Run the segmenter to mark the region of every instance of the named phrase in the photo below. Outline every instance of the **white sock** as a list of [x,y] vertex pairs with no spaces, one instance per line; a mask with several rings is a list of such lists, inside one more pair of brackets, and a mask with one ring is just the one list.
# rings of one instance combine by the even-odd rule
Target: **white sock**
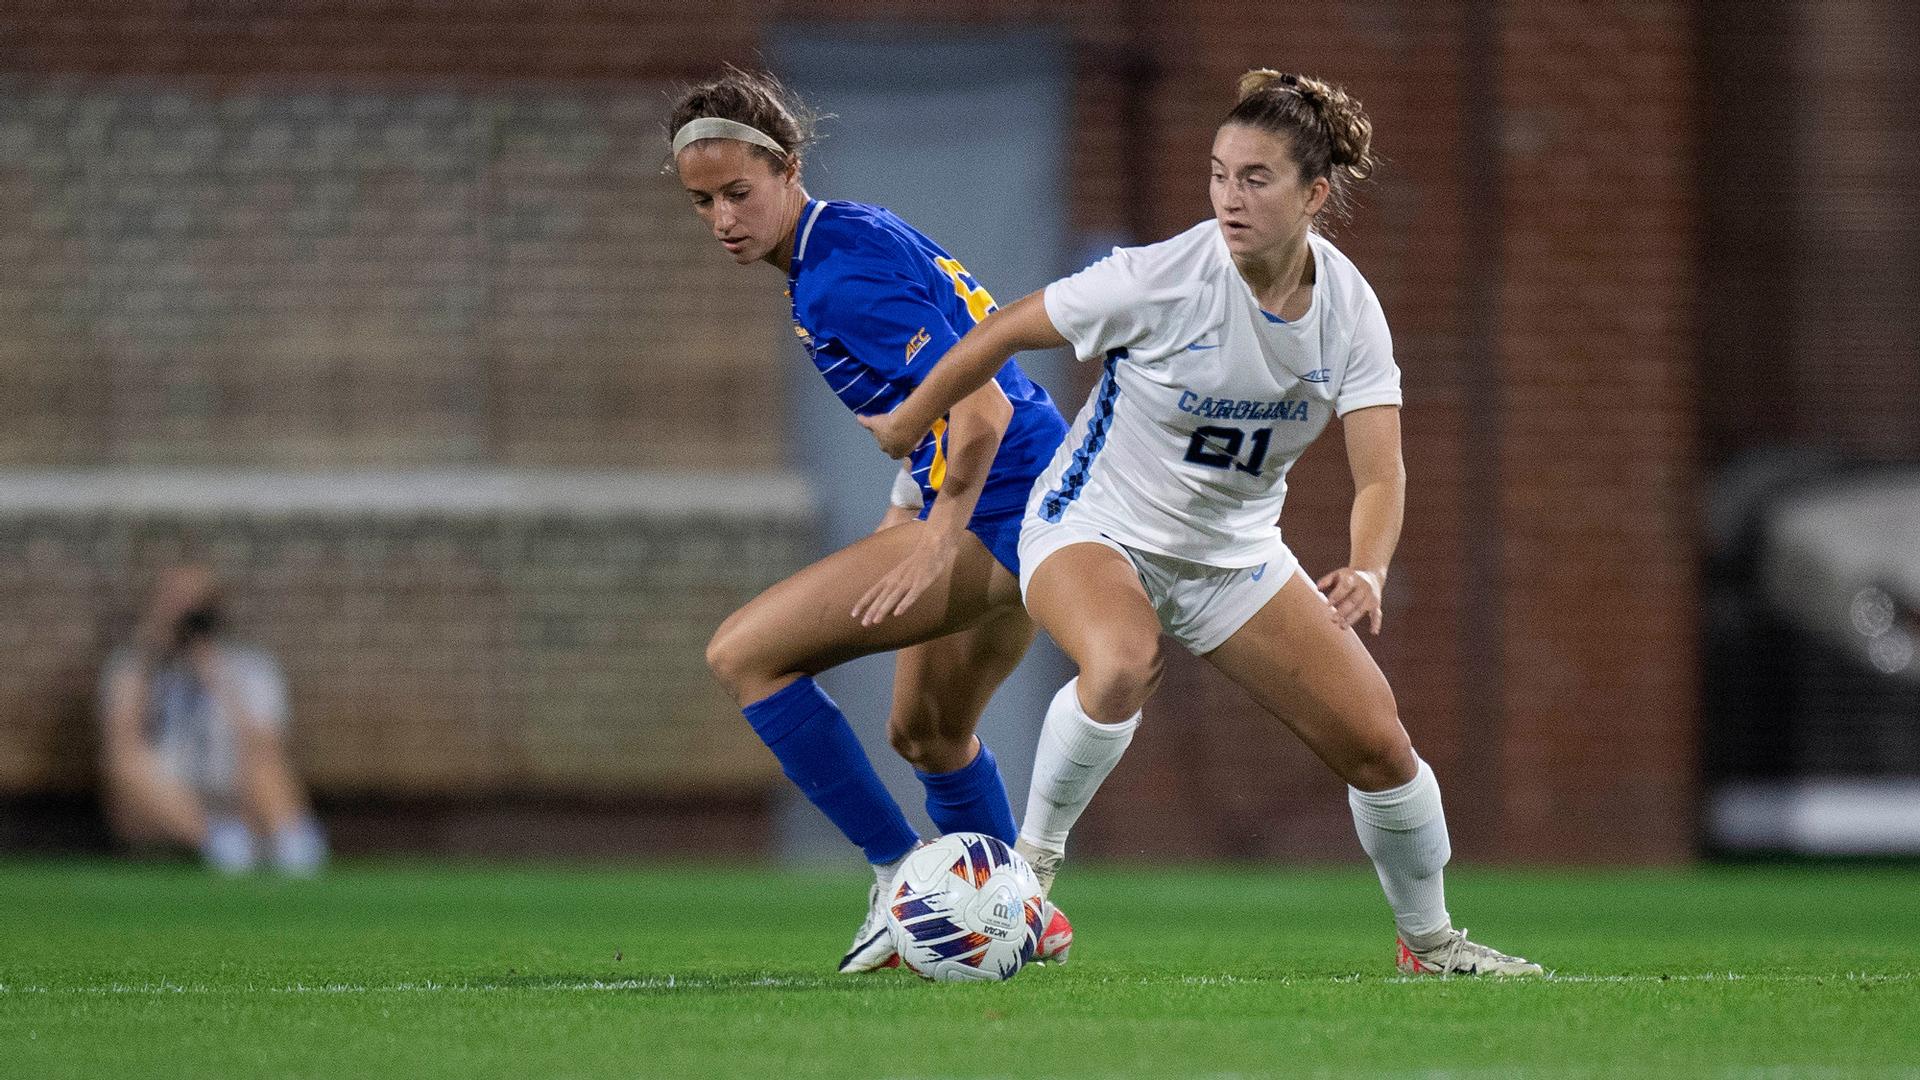
[[1412,948],[1427,947],[1452,927],[1444,899],[1443,868],[1451,854],[1438,783],[1427,763],[1421,760],[1415,777],[1404,785],[1380,792],[1365,792],[1349,787],[1349,800],[1361,844],[1374,863],[1400,934]]
[[280,828],[271,838],[272,858],[276,870],[289,876],[308,877],[316,875],[324,868],[328,854],[328,847],[324,832],[313,817],[302,817]]
[[245,873],[255,866],[256,854],[253,834],[242,821],[231,817],[216,816],[209,818],[200,849],[201,858],[211,867],[221,872],[231,874]]
[[1063,686],[1049,706],[1040,736],[1020,838],[1034,847],[1053,852],[1064,852],[1068,834],[1100,786],[1124,754],[1140,722],[1139,712],[1117,724],[1102,724],[1088,717],[1078,700],[1077,677]]
[[883,888],[891,884],[892,879],[912,852],[911,849],[908,854],[890,862],[872,864],[876,882]]

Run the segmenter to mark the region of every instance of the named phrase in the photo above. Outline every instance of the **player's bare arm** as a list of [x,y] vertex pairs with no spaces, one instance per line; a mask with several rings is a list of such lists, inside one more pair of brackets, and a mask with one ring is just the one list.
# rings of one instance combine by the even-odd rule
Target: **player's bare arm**
[[904,402],[888,415],[857,418],[875,437],[884,452],[897,460],[911,452],[936,420],[991,382],[996,372],[1018,351],[1064,347],[1069,342],[1059,333],[1046,313],[1042,291],[1037,291],[989,315],[948,351]]
[[1401,446],[1398,406],[1377,406],[1355,410],[1342,419],[1346,448],[1355,489],[1350,519],[1350,557],[1347,565],[1322,577],[1317,583],[1332,607],[1334,620],[1344,627],[1353,627],[1365,616],[1371,633],[1378,635],[1382,622],[1382,599],[1388,568],[1402,528],[1406,481]]
[[910,556],[880,580],[856,603],[851,616],[868,627],[909,609],[932,583],[943,578],[951,569],[1014,409],[996,381],[989,380],[953,405],[948,414],[946,475],[929,511],[921,538]]

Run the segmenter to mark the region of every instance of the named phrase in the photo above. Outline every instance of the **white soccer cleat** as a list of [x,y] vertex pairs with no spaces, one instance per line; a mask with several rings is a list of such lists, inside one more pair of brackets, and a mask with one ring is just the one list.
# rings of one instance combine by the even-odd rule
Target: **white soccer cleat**
[[1465,929],[1449,930],[1445,939],[1433,947],[1416,951],[1410,948],[1403,939],[1398,940],[1398,969],[1408,975],[1467,976],[1538,976],[1543,974],[1542,966],[1524,959],[1504,954],[1486,946],[1468,940]]
[[849,974],[870,972],[897,966],[900,961],[894,942],[894,937],[888,921],[887,886],[877,881],[872,884],[869,894],[869,910],[864,921],[854,937],[850,948],[838,966],[838,973]]
[[[1042,963],[1065,964],[1072,944],[1073,929],[1069,919],[1049,900],[1043,910],[1043,928],[1032,961]],[[1030,864],[1041,887],[1043,896],[1048,894],[1064,860],[1064,853],[1041,849],[1021,838],[1016,841],[1015,850]]]
[[1064,853],[1044,850],[1032,845],[1022,837],[1016,841],[1015,851],[1028,862],[1041,886],[1043,895],[1049,894],[1055,878],[1064,860]]

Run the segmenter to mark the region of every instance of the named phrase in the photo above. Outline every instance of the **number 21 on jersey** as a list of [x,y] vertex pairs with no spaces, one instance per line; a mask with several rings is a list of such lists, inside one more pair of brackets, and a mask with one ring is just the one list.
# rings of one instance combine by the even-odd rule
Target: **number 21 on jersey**
[[1262,428],[1253,432],[1246,461],[1238,460],[1244,442],[1248,441],[1243,429],[1221,426],[1202,426],[1194,432],[1184,457],[1186,461],[1208,467],[1220,469],[1230,469],[1258,476],[1267,454],[1272,434],[1272,428]]

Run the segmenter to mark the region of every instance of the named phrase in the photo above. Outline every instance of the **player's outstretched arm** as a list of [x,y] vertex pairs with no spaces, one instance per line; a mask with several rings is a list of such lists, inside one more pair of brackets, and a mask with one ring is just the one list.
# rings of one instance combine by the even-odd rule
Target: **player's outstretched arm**
[[1007,307],[991,313],[942,356],[927,377],[897,409],[883,416],[858,418],[874,435],[884,452],[896,459],[910,454],[936,421],[947,414],[960,402],[988,383],[1012,355],[1022,350],[1054,348],[1070,344],[1054,326],[1044,307],[1043,291],[1036,291]]

